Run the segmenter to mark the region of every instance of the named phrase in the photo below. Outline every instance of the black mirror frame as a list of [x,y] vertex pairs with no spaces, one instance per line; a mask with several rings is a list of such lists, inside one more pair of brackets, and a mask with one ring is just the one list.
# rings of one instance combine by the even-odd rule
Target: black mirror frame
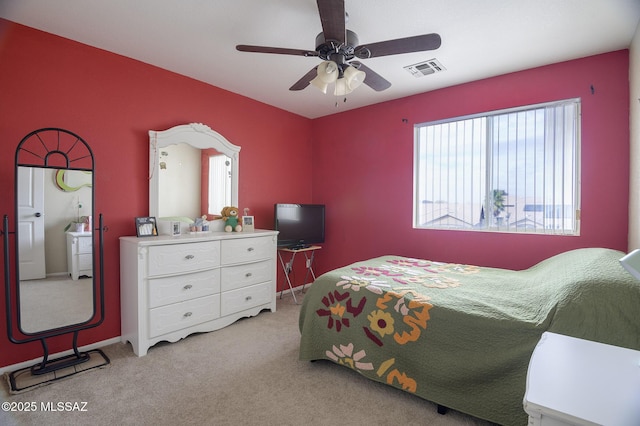
[[[104,307],[103,234],[105,229],[102,214],[99,214],[98,227],[93,230],[92,240],[94,249],[96,245],[95,229],[98,235],[98,247],[99,259],[97,269],[94,254],[93,271],[93,314],[87,321],[57,328],[35,332],[25,332],[20,328],[19,260],[17,245],[17,228],[18,206],[16,201],[15,210],[15,231],[9,232],[9,216],[4,214],[3,227],[0,232],[3,236],[5,279],[5,298],[7,331],[9,339],[12,343],[20,344],[40,340],[45,354],[42,362],[31,367],[32,374],[43,374],[88,361],[91,353],[79,351],[77,345],[78,332],[99,326],[104,321],[105,311]],[[49,127],[35,130],[24,137],[17,146],[15,158],[15,169],[14,196],[17,197],[18,183],[17,175],[19,166],[92,171],[92,210],[95,210],[95,166],[93,152],[87,143],[77,134],[61,128]],[[73,333],[73,355],[56,360],[48,360],[47,338]],[[11,254],[10,234],[14,234],[14,272],[15,280],[11,280]],[[59,159],[63,157],[67,167],[54,164],[53,158]],[[66,143],[61,139],[69,137],[70,143]],[[108,359],[101,351],[97,350],[106,360],[108,364]],[[99,309],[95,309],[99,301]]]

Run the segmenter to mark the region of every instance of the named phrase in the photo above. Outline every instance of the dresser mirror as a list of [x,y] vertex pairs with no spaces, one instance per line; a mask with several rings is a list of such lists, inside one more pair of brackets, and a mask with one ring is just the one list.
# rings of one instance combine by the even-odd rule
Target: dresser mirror
[[193,123],[178,126],[162,131],[149,131],[150,147],[149,215],[157,218],[159,222],[166,221],[182,222],[186,228],[190,220],[206,215],[209,220],[219,217],[222,207],[231,205],[238,206],[239,147],[230,143],[227,139],[204,124]]
[[[89,355],[77,352],[76,340],[78,331],[99,325],[104,317],[102,266],[102,216],[98,218],[98,233],[94,226],[95,175],[93,154],[88,144],[76,134],[60,128],[45,128],[28,133],[17,146],[15,157],[15,201],[14,244],[15,250],[11,250],[8,215],[4,215],[3,232],[5,256],[5,291],[9,338],[14,344],[41,340],[46,357],[35,371],[42,374],[76,362],[85,362]],[[74,359],[54,365],[48,365],[45,338],[74,332]]]

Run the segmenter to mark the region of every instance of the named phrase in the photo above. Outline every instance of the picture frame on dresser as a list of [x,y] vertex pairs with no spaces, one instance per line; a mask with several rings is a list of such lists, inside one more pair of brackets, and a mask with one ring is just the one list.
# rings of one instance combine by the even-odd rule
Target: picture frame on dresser
[[171,235],[174,236],[180,236],[181,234],[181,222],[177,222],[173,221],[175,222],[171,222]]
[[247,232],[251,232],[254,231],[254,216],[243,216],[242,219],[242,230]]
[[156,236],[158,235],[156,219],[155,217],[136,217],[135,220],[136,229],[136,233],[137,237],[145,237]]

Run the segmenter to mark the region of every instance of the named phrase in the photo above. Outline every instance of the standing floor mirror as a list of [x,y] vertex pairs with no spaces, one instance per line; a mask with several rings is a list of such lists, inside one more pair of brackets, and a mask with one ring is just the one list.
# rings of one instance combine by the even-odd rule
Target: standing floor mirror
[[[9,374],[10,390],[14,393],[76,373],[108,364],[109,360],[101,350],[80,351],[78,347],[78,332],[101,325],[104,319],[103,226],[102,214],[98,215],[97,228],[94,223],[95,171],[94,157],[91,148],[81,137],[70,131],[59,128],[43,128],[31,132],[20,141],[15,154],[15,218],[11,232],[8,214],[4,216],[3,229],[6,317],[9,341],[18,344],[40,341],[43,351],[43,361],[33,366]],[[72,338],[70,355],[50,360],[47,339],[68,334]]]

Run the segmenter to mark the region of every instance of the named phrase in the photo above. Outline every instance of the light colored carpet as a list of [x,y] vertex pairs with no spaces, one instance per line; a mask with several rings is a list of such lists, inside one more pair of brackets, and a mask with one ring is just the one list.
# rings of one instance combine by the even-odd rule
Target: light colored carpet
[[93,280],[89,278],[82,278],[78,280],[73,280],[69,277],[59,277],[55,276],[40,280],[28,280],[20,282],[21,318],[22,329],[27,332],[35,332],[83,322],[88,320],[93,315]]
[[[256,317],[241,320],[230,326],[216,332],[193,335],[174,344],[161,343],[151,348],[146,356],[137,358],[129,345],[115,344],[101,348],[112,362],[108,366],[17,395],[10,395],[4,387],[0,392],[3,409],[0,413],[0,425],[155,425],[380,425],[488,425],[482,421],[450,410],[445,416],[437,414],[435,405],[404,392],[368,380],[345,367],[322,361],[312,363],[298,360],[299,333],[298,328],[299,305],[293,305],[290,294],[278,301],[277,313],[264,312]],[[43,411],[43,407],[58,407],[59,402],[87,411]],[[7,402],[18,410],[24,402],[30,404],[35,411],[4,411]]]

